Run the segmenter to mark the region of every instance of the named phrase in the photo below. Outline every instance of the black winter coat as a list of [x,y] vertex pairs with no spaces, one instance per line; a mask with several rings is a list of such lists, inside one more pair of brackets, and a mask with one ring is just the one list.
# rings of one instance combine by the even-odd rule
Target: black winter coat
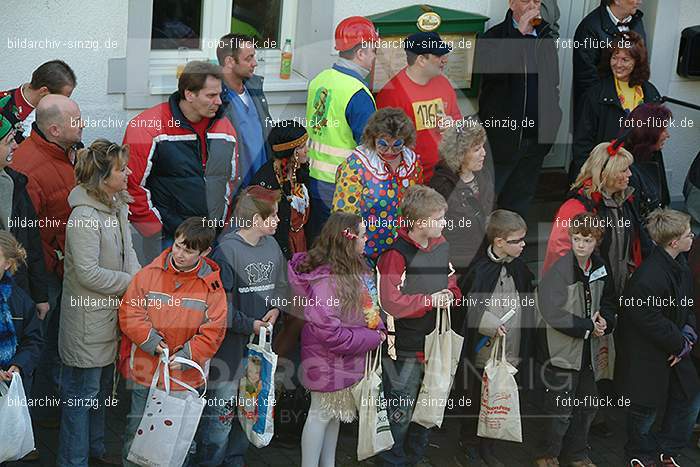
[[27,265],[21,265],[14,276],[15,282],[30,295],[35,303],[48,302],[48,286],[46,278],[46,272],[41,239],[38,227],[36,227],[37,217],[35,210],[26,188],[28,180],[25,175],[6,166],[5,171],[12,179],[14,186],[13,193],[11,219],[27,219],[33,227],[25,227],[13,226],[9,231],[25,249],[27,253]]
[[11,283],[12,289],[9,304],[17,341],[16,353],[10,362],[10,366],[15,365],[20,368],[20,373],[27,389],[27,384],[39,362],[42,349],[44,345],[44,340],[41,329],[41,322],[36,314],[35,305],[27,293],[14,282],[14,278],[5,275],[0,279],[0,283]]
[[[615,382],[619,393],[630,399],[632,403],[648,407],[665,408],[672,372],[677,376],[683,391],[688,398],[693,397],[700,391],[700,379],[689,354],[673,367],[669,367],[668,356],[680,354],[684,345],[684,338],[681,330],[685,324],[697,329],[693,305],[683,301],[693,298],[692,275],[683,254],[674,259],[661,247],[657,247],[631,277],[621,298],[622,306],[615,335],[617,347],[615,370]],[[648,297],[659,300],[667,300],[666,305],[647,301]]]
[[[528,85],[527,75],[537,73],[537,127],[531,130],[538,138],[543,154],[548,151],[555,139],[561,120],[562,113],[559,104],[559,76],[558,57],[550,25],[544,22],[536,28],[537,37],[523,36],[513,25],[512,11],[509,9],[503,22],[492,27],[477,40],[474,63],[474,72],[480,75],[481,83],[479,98],[479,118],[484,124],[493,153],[495,164],[509,160],[520,147],[526,130],[521,123],[526,112]],[[536,64],[536,69],[528,68],[529,56]],[[505,123],[516,122],[517,127],[513,128]]]
[[[515,258],[509,263],[495,263],[485,254],[475,262],[469,270],[468,274],[460,279],[459,285],[463,295],[462,300],[463,308],[457,309],[452,315],[453,328],[460,329],[454,324],[458,314],[467,317],[463,321],[461,334],[465,337],[462,353],[462,362],[469,362],[474,363],[476,355],[475,350],[483,336],[479,332],[479,324],[486,309],[486,298],[491,296],[496,287],[502,267],[506,267],[508,272],[513,278],[516,289],[520,297],[521,311],[522,315],[520,325],[521,337],[519,355],[521,361],[519,374],[527,376],[528,372],[522,368],[528,368],[534,355],[536,314],[535,306],[527,306],[534,301],[533,275],[525,263],[519,258]],[[469,370],[467,379],[473,377],[473,372]]]
[[667,207],[670,203],[670,197],[663,156],[661,151],[656,151],[651,156],[650,160],[646,161],[635,161],[630,168],[632,175],[630,179],[630,185],[635,188],[635,194],[639,198],[641,215],[645,217],[653,210],[660,207]]
[[449,226],[442,232],[450,245],[450,260],[458,275],[465,274],[470,264],[479,256],[485,252],[485,237],[486,219],[493,209],[494,205],[494,186],[492,177],[489,172],[485,170],[475,173],[479,194],[477,198],[471,190],[452,170],[442,163],[438,163],[429,185],[437,191],[446,199],[448,206],[445,216]]
[[[588,157],[592,149],[600,143],[617,138],[623,126],[619,123],[626,118],[626,114],[620,103],[615,87],[613,75],[608,75],[588,90],[582,99],[580,116],[575,120],[573,142],[573,158],[572,165],[576,167],[571,172],[573,179],[577,176],[581,167]],[[656,87],[647,81],[642,84],[645,103],[661,103],[661,97]]]
[[[574,37],[574,45],[579,45],[573,48],[573,76],[574,122],[579,114],[578,106],[583,95],[592,87],[600,81],[598,69],[603,49],[610,44],[619,30],[610,17],[606,8],[605,2],[601,2],[601,5],[586,16],[577,27]],[[646,36],[643,23],[643,13],[638,10],[633,16],[628,26],[631,30],[641,35],[646,43]]]
[[[271,190],[282,190],[282,196],[278,205],[278,212],[279,222],[274,237],[287,260],[291,259],[293,253],[289,244],[289,233],[291,221],[291,205],[287,198],[290,193],[290,187],[288,182],[281,188],[274,171],[274,159],[271,159],[260,168],[251,181],[251,185],[259,185]],[[309,173],[309,164],[302,164],[297,171],[297,182],[304,184],[308,187]],[[304,230],[306,234],[307,242],[309,238],[308,222],[304,226]]]

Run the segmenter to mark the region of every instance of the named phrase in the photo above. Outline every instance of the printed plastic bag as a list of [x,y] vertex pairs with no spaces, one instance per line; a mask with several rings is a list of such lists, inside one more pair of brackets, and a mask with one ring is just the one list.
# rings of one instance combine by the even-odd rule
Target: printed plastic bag
[[516,368],[507,361],[505,355],[505,336],[495,338],[490,358],[485,366],[482,381],[481,405],[480,409],[477,435],[481,437],[505,440],[509,441],[522,442],[522,430],[520,412],[518,387],[514,377],[517,372]]
[[248,440],[255,446],[259,448],[267,446],[273,438],[274,430],[274,422],[273,413],[275,401],[275,392],[274,381],[278,356],[272,351],[272,328],[261,326],[257,345],[254,341],[255,335],[251,335],[249,344],[247,346],[248,352],[244,374],[239,383],[238,405],[239,420]]
[[[206,377],[202,368],[194,361],[178,357],[172,361],[193,367],[199,371],[204,381],[204,392],[201,396],[196,389],[170,376],[169,371],[168,352],[166,348],[154,374],[142,418],[134,437],[127,459],[139,465],[157,467],[179,467],[183,465],[195,435],[206,402],[204,396],[206,392]],[[185,388],[188,394],[183,398],[172,396],[170,389],[171,380]],[[165,390],[158,389],[158,383],[161,366],[163,370],[163,379]]]

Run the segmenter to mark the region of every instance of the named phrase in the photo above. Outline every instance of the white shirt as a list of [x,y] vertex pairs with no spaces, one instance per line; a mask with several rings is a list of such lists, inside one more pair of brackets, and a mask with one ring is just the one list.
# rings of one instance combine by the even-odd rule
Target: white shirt
[[246,88],[245,90],[245,87],[243,93],[238,94],[238,96],[246,106],[246,107],[250,108],[252,104],[252,100]]
[[[631,15],[621,20],[616,17],[608,6],[606,9],[613,23],[618,29],[621,32],[627,32],[631,29],[625,24],[627,24],[631,21],[632,17]],[[619,26],[618,27],[618,23],[623,23],[626,25]]]

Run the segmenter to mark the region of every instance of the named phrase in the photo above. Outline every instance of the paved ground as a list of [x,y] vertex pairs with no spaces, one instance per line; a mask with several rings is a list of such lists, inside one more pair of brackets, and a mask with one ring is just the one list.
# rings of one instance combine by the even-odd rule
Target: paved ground
[[[444,430],[431,434],[431,441],[427,462],[421,465],[426,467],[479,466],[476,462],[467,460],[461,455],[457,440],[457,434],[459,430],[459,418],[449,417],[445,421]],[[618,408],[609,413],[613,418],[614,437],[607,439],[592,437],[592,458],[600,467],[622,467],[626,465],[623,458],[624,430],[624,413]],[[524,443],[520,444],[504,442],[497,443],[496,454],[507,467],[532,465],[534,434],[540,429],[541,421],[526,415],[523,423]],[[300,466],[300,448],[287,449],[282,447],[275,440],[269,447],[259,450],[251,447],[247,460],[248,467],[267,466]],[[41,458],[39,462],[9,464],[14,467],[55,466],[58,441],[58,430],[35,427],[35,434]],[[336,465],[342,467],[375,465],[372,461],[356,462],[356,446],[357,424],[342,426],[337,452]],[[107,432],[107,449],[110,454],[119,455],[127,406],[125,399],[121,398],[118,406],[108,411]],[[690,446],[684,451],[683,466],[700,465],[700,449]],[[534,406],[527,404],[525,411],[529,413],[536,413]],[[697,443],[697,435],[692,441]]]

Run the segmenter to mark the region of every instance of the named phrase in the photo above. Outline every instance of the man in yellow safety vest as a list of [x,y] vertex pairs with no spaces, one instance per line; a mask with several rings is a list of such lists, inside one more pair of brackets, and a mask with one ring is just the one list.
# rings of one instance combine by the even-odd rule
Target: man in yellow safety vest
[[335,177],[337,168],[360,143],[362,134],[367,121],[377,109],[366,80],[374,63],[379,36],[372,22],[361,16],[352,16],[341,21],[335,31],[335,49],[339,51],[339,59],[331,68],[323,71],[314,78],[309,85],[306,110],[307,128],[309,136],[310,182],[311,214],[309,224],[310,242],[317,236],[329,215],[335,187]]

